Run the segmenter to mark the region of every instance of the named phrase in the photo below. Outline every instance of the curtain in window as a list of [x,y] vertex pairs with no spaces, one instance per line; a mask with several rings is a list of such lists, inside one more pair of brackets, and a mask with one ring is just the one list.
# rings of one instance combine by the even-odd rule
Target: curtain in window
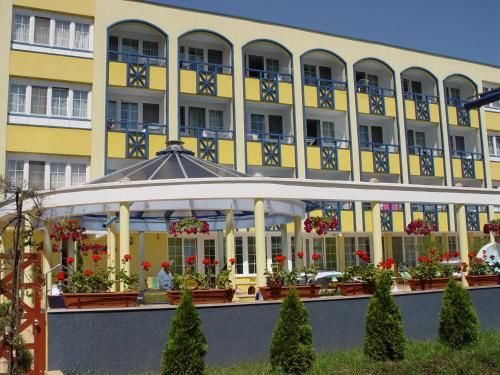
[[9,94],[9,111],[17,113],[25,113],[25,102],[26,90],[26,86],[22,85],[11,84]]
[[86,91],[74,90],[73,93],[73,117],[87,118],[88,104],[88,92]]
[[52,110],[52,115],[57,116],[67,116],[68,93],[68,89],[64,88],[52,88],[52,104],[51,108]]
[[47,87],[34,86],[32,87],[31,104],[31,114],[39,114],[46,115],[47,111]]
[[29,29],[30,17],[25,15],[15,15],[14,19],[13,32],[13,40],[19,42],[29,42]]
[[49,18],[39,17],[35,17],[34,43],[47,45],[49,44],[50,32],[50,20]]
[[70,23],[69,21],[56,20],[55,24],[54,45],[60,47],[68,48],[69,46]]
[[74,48],[77,49],[88,50],[89,48],[89,24],[75,23],[75,37]]

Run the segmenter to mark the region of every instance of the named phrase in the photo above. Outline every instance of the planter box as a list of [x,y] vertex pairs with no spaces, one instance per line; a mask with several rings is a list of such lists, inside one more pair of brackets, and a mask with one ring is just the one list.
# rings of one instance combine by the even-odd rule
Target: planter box
[[124,307],[131,307],[136,305],[137,303],[138,292],[106,292],[104,293],[64,293],[63,296],[65,307],[69,309],[92,308]]
[[472,287],[477,286],[487,286],[500,285],[500,275],[467,275],[466,278],[468,285]]
[[[266,300],[279,300],[284,298],[288,293],[290,287],[273,288],[269,287],[259,287],[259,290],[265,301]],[[318,297],[321,288],[320,285],[299,285],[294,287],[298,293],[300,298],[309,298]]]
[[[217,289],[192,289],[193,303],[196,304],[208,304],[227,303],[232,301],[236,289]],[[167,296],[169,303],[174,305],[179,304],[181,299],[182,291],[175,290],[167,291]]]
[[444,277],[442,278],[432,278],[431,280],[417,279],[409,279],[408,282],[411,290],[414,291],[421,290],[444,289],[446,286],[448,282],[449,278]]
[[360,295],[374,294],[375,287],[373,284],[369,284],[358,282],[347,282],[345,283],[337,283],[340,290],[341,295],[345,296]]

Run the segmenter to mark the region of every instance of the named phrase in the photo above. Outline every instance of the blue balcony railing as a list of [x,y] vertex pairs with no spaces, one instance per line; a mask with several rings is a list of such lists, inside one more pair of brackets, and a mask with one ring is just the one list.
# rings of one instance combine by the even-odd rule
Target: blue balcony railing
[[420,156],[419,157],[420,175],[425,176],[435,176],[434,159],[436,157],[443,157],[443,150],[441,149],[421,147],[417,145],[414,146],[409,146],[407,151],[411,154]]
[[347,86],[346,82],[324,79],[317,78],[311,77],[305,77],[305,85],[316,86],[317,94],[317,102],[319,108],[326,108],[335,109],[335,96],[334,94],[335,90],[346,91]]
[[181,135],[187,137],[195,137],[197,140],[197,151],[200,158],[217,163],[219,162],[219,140],[230,140],[234,139],[234,130],[204,128],[187,126],[180,125],[180,129]]
[[262,166],[272,166],[279,167],[282,165],[281,148],[282,144],[295,144],[295,136],[291,135],[287,135],[276,133],[257,132],[253,131],[254,132],[247,132],[246,137],[247,141],[257,142],[261,142]]
[[218,78],[218,74],[232,74],[232,66],[226,65],[216,64],[184,60],[180,60],[180,69],[187,70],[196,71],[196,82],[197,94],[217,96]]
[[439,215],[438,217],[439,212],[447,212],[448,210],[447,205],[420,204],[412,204],[411,208],[412,212],[423,212],[423,219],[427,221],[431,224],[435,225],[437,231],[439,231]]
[[158,123],[145,123],[137,121],[107,119],[107,127],[108,131],[121,132],[130,131],[147,132],[151,134],[166,134],[166,125]]
[[181,60],[179,64],[180,69],[186,70],[197,71],[205,71],[220,74],[224,74],[231,75],[233,70],[232,66],[230,65],[217,64],[190,60]]
[[307,137],[306,142],[308,146],[319,146],[320,150],[321,165],[322,169],[333,170],[338,170],[339,164],[338,149],[350,149],[350,140],[338,140],[334,138],[315,138]]
[[[382,231],[389,232],[393,232],[393,212],[403,212],[404,208],[403,204],[397,203],[381,203],[381,227]],[[363,211],[367,211],[371,210],[371,204],[364,202],[363,205]]]
[[252,69],[247,68],[245,71],[246,77],[258,78],[260,82],[260,98],[262,101],[279,102],[279,82],[292,83],[293,79],[292,74],[284,73]]
[[403,94],[405,100],[410,100],[414,101],[415,119],[425,121],[430,121],[431,118],[430,113],[429,104],[438,104],[438,97],[433,95],[425,95],[417,93],[411,93],[407,92]]
[[447,106],[454,107],[456,108],[457,124],[459,125],[466,126],[470,126],[471,124],[470,118],[470,114],[469,110],[465,109],[464,104],[468,101],[455,98],[451,98],[447,97],[446,100]]
[[363,93],[368,95],[369,105],[369,110],[371,114],[385,115],[385,97],[394,97],[394,93],[395,93],[393,89],[376,87],[367,85],[360,84],[356,84],[356,91],[359,93]]
[[483,154],[479,153],[451,150],[450,153],[452,158],[459,159],[461,160],[461,169],[463,178],[476,178],[475,169],[475,165],[474,160],[483,160]]
[[390,173],[390,164],[389,155],[392,153],[399,153],[399,145],[391,144],[385,144],[362,141],[361,140],[360,145],[362,150],[370,150],[373,154],[373,168],[374,172],[379,173]]
[[108,51],[108,60],[111,61],[121,62],[128,63],[133,63],[144,64],[149,66],[153,66],[166,67],[167,59],[163,57],[157,56],[152,56],[121,52],[117,51],[112,51]]

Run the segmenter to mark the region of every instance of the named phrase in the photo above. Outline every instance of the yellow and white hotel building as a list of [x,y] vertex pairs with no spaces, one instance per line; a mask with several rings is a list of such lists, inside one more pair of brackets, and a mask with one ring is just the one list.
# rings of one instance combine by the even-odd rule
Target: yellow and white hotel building
[[[51,189],[80,184],[155,155],[164,148],[166,139],[179,139],[198,156],[252,175],[346,181],[377,181],[381,183],[500,188],[500,102],[467,112],[462,104],[476,94],[500,86],[500,67],[275,24],[131,0],[1,0],[0,9],[0,91],[0,173],[36,188]],[[384,255],[413,266],[418,255],[417,239],[404,235],[404,226],[415,218],[425,218],[439,225],[437,237],[451,250],[457,249],[455,206],[449,205],[393,203],[390,196],[379,205],[381,228],[372,228],[371,204],[310,197],[321,202],[311,215],[325,213],[339,218],[340,232],[322,237],[303,233],[306,253],[322,252],[324,269],[342,269],[355,261],[355,251],[373,249],[372,229],[382,233]],[[195,250],[223,257],[223,235],[194,238],[167,238],[166,233],[146,233],[147,258],[153,265],[167,258],[180,260]],[[251,285],[255,276],[255,238],[251,230],[236,232],[237,272],[241,285]],[[268,229],[266,239],[268,260],[284,250],[292,260],[294,226]],[[470,244],[474,236],[481,236],[482,225],[498,214],[494,206],[465,205]],[[137,235],[132,233],[130,243],[132,257],[137,253]],[[148,277],[158,272],[154,266]]]

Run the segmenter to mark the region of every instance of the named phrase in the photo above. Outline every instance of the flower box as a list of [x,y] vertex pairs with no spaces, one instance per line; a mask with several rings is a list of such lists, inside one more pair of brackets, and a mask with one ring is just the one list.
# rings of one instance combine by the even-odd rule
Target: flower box
[[415,279],[409,279],[408,281],[411,291],[423,290],[440,289],[444,289],[448,282],[449,278],[443,277],[433,278],[431,280],[414,278]]
[[[213,288],[211,289],[192,289],[193,303],[196,304],[208,304],[227,303],[232,301],[236,289],[221,289]],[[181,299],[182,291],[178,290],[170,290],[166,292],[169,303],[174,305],[179,304]]]
[[[285,286],[280,288],[268,287],[259,287],[259,290],[265,301],[266,300],[279,300],[284,298],[288,293],[290,287]],[[320,285],[298,285],[294,287],[297,291],[300,298],[313,298],[319,296],[320,289]]]
[[64,306],[69,309],[92,308],[102,308],[125,307],[131,307],[136,305],[137,303],[138,292],[106,292],[102,293],[63,293]]
[[373,294],[375,289],[375,284],[368,284],[360,282],[345,282],[343,283],[337,283],[340,290],[341,295],[344,296],[362,295]]
[[470,275],[466,276],[466,279],[468,283],[468,285],[472,287],[477,286],[487,286],[500,285],[500,274],[498,275]]

